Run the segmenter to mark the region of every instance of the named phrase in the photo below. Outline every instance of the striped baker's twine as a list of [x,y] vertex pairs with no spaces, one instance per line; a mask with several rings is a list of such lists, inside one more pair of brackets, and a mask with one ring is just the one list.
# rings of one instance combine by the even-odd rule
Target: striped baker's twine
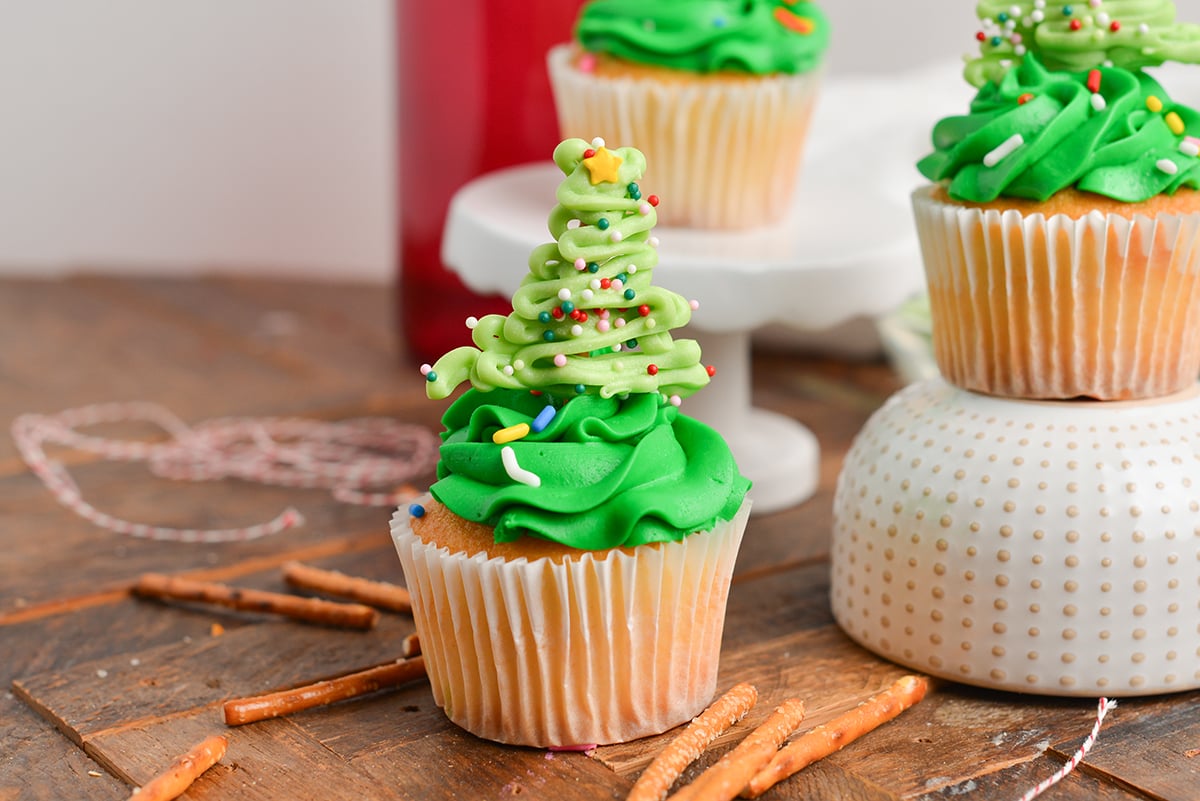
[[1078,749],[1072,756],[1057,772],[1026,792],[1018,801],[1031,801],[1050,787],[1057,783],[1074,770],[1092,748],[1097,738],[1104,719],[1110,710],[1116,707],[1116,702],[1107,698],[1101,697],[1098,702],[1097,716],[1091,732]]
[[[396,486],[427,473],[436,462],[439,439],[425,428],[384,418],[363,418],[334,422],[286,418],[222,418],[191,427],[160,405],[143,402],[96,404],[49,415],[24,414],[12,424],[12,434],[22,458],[62,505],[100,527],[131,536],[158,540],[208,543],[256,539],[303,523],[303,516],[290,507],[268,522],[234,529],[203,529],[175,528],[135,523],[106,514],[84,500],[78,486],[62,463],[46,457],[45,444],[56,444],[119,461],[145,461],[153,474],[175,480],[205,481],[232,478],[277,486],[328,489],[337,500],[358,505],[393,506],[408,498],[410,491],[371,492],[371,487]],[[109,439],[82,433],[78,429],[99,423],[146,422],[159,426],[171,438],[165,442]]]

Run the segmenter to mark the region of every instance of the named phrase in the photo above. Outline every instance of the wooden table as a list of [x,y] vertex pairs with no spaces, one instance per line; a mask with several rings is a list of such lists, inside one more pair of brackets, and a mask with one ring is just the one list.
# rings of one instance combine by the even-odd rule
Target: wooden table
[[[135,462],[114,462],[59,448],[85,498],[110,515],[174,526],[239,526],[269,518],[290,504],[304,513],[306,525],[254,541],[215,545],[147,541],[105,531],[62,508],[20,459],[11,439],[0,436],[0,672],[7,690],[0,700],[0,799],[120,799],[209,733],[228,732],[229,752],[184,797],[196,799],[233,799],[622,798],[666,737],[598,749],[588,755],[505,747],[474,739],[445,720],[424,683],[236,729],[226,729],[219,714],[223,700],[327,677],[394,658],[413,621],[392,613],[368,633],[341,631],[242,613],[133,598],[128,589],[141,572],[157,571],[285,592],[280,565],[292,559],[372,578],[403,581],[386,528],[390,509],[344,504],[323,491],[268,487],[232,479],[202,483],[166,481]],[[189,424],[222,416],[389,417],[436,429],[443,404],[425,400],[421,378],[396,348],[389,292],[376,287],[232,279],[185,280],[81,278],[60,282],[0,281],[0,415],[7,426],[21,412],[47,413],[99,402],[144,400],[162,403]],[[737,734],[789,695],[806,698],[813,726],[864,699],[907,671],[854,646],[833,624],[827,600],[831,493],[840,461],[857,429],[899,384],[888,368],[758,352],[754,372],[755,404],[796,417],[814,430],[822,446],[821,492],[799,508],[751,518],[729,605],[719,690],[744,679],[758,685],[762,699]],[[923,704],[780,785],[768,799],[1014,798],[1061,766],[1091,728],[1095,702],[1016,696],[938,682]],[[1200,693],[1120,701],[1088,759],[1046,797],[1058,799],[1200,799]],[[731,745],[727,739],[684,775],[689,779]]]

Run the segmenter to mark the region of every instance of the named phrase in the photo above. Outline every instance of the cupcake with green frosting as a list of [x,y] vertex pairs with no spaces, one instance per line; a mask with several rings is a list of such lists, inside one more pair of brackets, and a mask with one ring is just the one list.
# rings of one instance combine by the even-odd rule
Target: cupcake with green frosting
[[1072,3],[983,1],[978,4],[980,55],[969,60],[964,77],[979,89],[966,114],[942,119],[933,129],[933,150],[917,167],[933,183],[914,192],[913,201],[929,286],[935,356],[944,377],[963,388],[1002,396],[1057,399],[1080,397],[1115,400],[1164,396],[1193,386],[1200,371],[1200,112],[1178,101],[1147,71],[1168,60],[1200,64],[1200,26],[1176,21],[1174,5],[1166,0],[1084,0]]
[[647,161],[637,149],[568,138],[553,153],[564,176],[548,224],[555,241],[534,249],[509,314],[467,320],[471,342],[422,367],[429,398],[446,398],[468,384],[446,410],[437,477],[427,498],[393,516],[392,533],[401,560],[435,699],[452,721],[480,737],[507,743],[544,747],[620,742],[664,731],[692,718],[712,701],[730,577],[749,512],[748,486],[723,438],[711,428],[681,413],[682,400],[707,384],[715,370],[703,364],[697,343],[672,335],[689,321],[695,303],[655,286],[657,201],[639,188]]
[[602,135],[613,141],[636,141],[653,166],[646,179],[648,187],[674,201],[659,217],[665,225],[723,229],[744,229],[779,221],[791,206],[829,34],[828,20],[814,3],[799,0],[589,0],[580,11],[572,42],[552,48],[547,61],[563,137]]

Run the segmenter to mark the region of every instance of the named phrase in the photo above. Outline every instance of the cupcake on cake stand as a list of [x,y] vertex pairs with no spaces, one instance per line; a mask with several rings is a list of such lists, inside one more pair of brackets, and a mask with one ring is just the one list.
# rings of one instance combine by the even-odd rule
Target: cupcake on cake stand
[[[706,392],[687,400],[687,413],[715,427],[727,439],[743,473],[753,481],[754,513],[777,511],[807,500],[817,488],[819,447],[815,436],[799,421],[753,405],[751,397],[751,335],[771,323],[809,331],[823,331],[860,316],[877,316],[894,307],[921,287],[915,240],[898,197],[861,190],[861,186],[880,187],[879,175],[868,177],[869,163],[833,157],[817,143],[813,151],[828,158],[809,158],[802,188],[788,214],[776,225],[741,231],[707,231],[659,226],[658,283],[700,303],[691,323],[707,364],[714,365],[719,373]],[[449,209],[442,258],[476,292],[510,294],[517,287],[529,251],[547,238],[542,210],[557,181],[552,166],[532,165],[502,170],[472,181],[456,194]],[[837,209],[853,209],[876,220],[869,232],[864,232],[860,216],[836,213]]]
[[[995,689],[1068,696],[1139,695],[1200,688],[1200,312],[1200,113],[1178,104],[1139,70],[1151,50],[1131,48],[1104,19],[1103,1],[1052,10],[1038,0],[984,19],[983,56],[966,70],[983,85],[967,116],[945,119],[935,130],[935,152],[919,166],[938,185],[914,192],[913,203],[929,284],[935,356],[943,376],[916,382],[889,400],[862,429],[843,464],[835,497],[831,597],[836,620],[855,641],[885,657],[938,676]],[[1033,202],[971,195],[1065,176],[1070,182]],[[1076,31],[1099,33],[1096,58],[1118,63],[1079,69],[1080,51],[1054,51]],[[1170,30],[1130,33],[1144,42],[1172,42]],[[1132,185],[1149,196],[1124,197]]]

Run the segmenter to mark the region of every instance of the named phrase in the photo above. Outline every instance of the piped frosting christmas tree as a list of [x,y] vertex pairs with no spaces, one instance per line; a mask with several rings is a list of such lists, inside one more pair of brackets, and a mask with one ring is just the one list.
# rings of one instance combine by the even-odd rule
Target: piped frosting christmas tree
[[602,140],[567,139],[555,149],[553,159],[564,174],[547,226],[556,241],[536,248],[529,257],[529,272],[512,298],[513,313],[468,320],[474,345],[454,349],[431,366],[423,366],[429,398],[444,398],[465,380],[482,392],[499,388],[536,390],[562,399],[589,393],[608,398],[633,393],[660,393],[673,403],[706,385],[714,370],[700,365],[700,348],[694,340],[672,338],[671,331],[687,324],[696,303],[650,283],[658,256],[652,230],[656,223],[656,196],[643,197],[639,185],[646,163],[641,152],[628,146],[609,150]]
[[1200,64],[1200,25],[1176,21],[1176,5],[1168,0],[1079,0],[1075,2],[1050,2],[1046,0],[980,0],[977,9],[982,25],[976,37],[980,43],[981,56],[967,62],[966,79],[978,88],[988,81],[998,81],[1015,60],[1033,52],[1049,70],[1084,70],[1102,66],[1113,66],[1128,70],[1136,70],[1170,61]]

